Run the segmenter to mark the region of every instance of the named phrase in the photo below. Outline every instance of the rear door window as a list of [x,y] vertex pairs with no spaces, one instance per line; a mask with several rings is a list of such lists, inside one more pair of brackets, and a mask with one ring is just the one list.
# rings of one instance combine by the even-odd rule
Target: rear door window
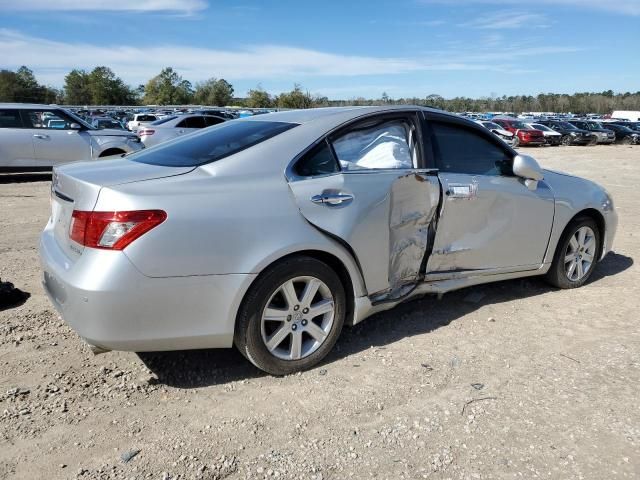
[[22,120],[18,109],[0,109],[0,128],[22,128],[23,126]]
[[190,117],[186,119],[185,120],[186,123],[185,128],[200,129],[206,127],[205,122],[203,117],[201,116],[196,116],[194,117]]
[[167,143],[129,155],[129,159],[142,163],[166,166],[197,166],[210,163],[239,152],[265,141],[299,125],[292,123],[265,121],[233,121],[222,123],[218,125]]
[[327,175],[339,172],[340,168],[327,141],[325,140],[305,154],[295,165],[293,170],[296,175],[303,177],[307,177]]
[[57,110],[23,110],[23,119],[27,128],[40,129],[69,130],[72,123],[78,123],[66,115],[62,112]]
[[208,127],[210,126],[217,125],[224,122],[225,120],[226,119],[216,117],[214,116],[205,116],[204,118],[206,126]]

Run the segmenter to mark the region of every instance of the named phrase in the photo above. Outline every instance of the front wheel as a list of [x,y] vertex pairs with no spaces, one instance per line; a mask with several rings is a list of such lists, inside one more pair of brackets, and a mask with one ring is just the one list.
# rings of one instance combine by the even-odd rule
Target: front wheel
[[570,135],[566,135],[562,137],[561,141],[562,145],[567,146],[571,146],[572,144],[572,138]]
[[546,276],[547,281],[554,286],[565,289],[581,287],[590,277],[595,267],[600,249],[600,233],[596,222],[590,218],[583,217],[572,221],[567,227],[557,246],[552,265]]
[[241,353],[258,368],[273,375],[285,375],[313,367],[325,357],[335,344],[343,327],[346,310],[346,295],[339,277],[329,266],[313,258],[300,256],[287,259],[271,267],[260,276],[247,294],[238,314],[234,343]]

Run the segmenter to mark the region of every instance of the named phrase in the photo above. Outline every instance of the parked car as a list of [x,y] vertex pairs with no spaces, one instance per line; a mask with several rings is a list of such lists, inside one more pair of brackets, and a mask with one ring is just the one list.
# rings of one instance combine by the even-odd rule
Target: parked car
[[155,114],[143,113],[138,113],[133,115],[133,119],[127,123],[127,128],[132,132],[136,133],[139,127],[147,125],[159,119]]
[[615,142],[615,133],[611,130],[602,128],[600,124],[594,121],[590,120],[577,120],[571,119],[569,123],[580,129],[589,131],[597,137],[597,143],[606,144],[610,144]]
[[490,121],[482,120],[475,120],[476,123],[484,127],[496,135],[508,144],[512,145],[514,141],[514,133],[510,132],[506,130],[500,125],[496,123]]
[[92,119],[91,124],[94,128],[101,129],[112,129],[123,130],[125,129],[122,123],[112,118],[108,117],[96,117]]
[[277,376],[313,367],[332,349],[344,324],[355,325],[370,315],[426,293],[438,294],[476,284],[542,274],[555,287],[571,288],[583,286],[612,245],[618,219],[608,192],[589,180],[542,169],[532,157],[519,154],[486,129],[466,119],[429,108],[390,106],[294,110],[227,122],[117,160],[56,167],[52,184],[52,215],[41,236],[40,249],[45,290],[64,319],[98,352],[108,350],[150,351],[234,346],[256,366]]
[[555,120],[540,120],[538,123],[545,125],[562,135],[561,143],[567,146],[574,145],[594,145],[597,143],[598,137],[594,134],[587,130],[583,130],[576,127],[567,121]]
[[108,129],[98,130],[70,112],[58,107],[34,104],[6,104],[0,104],[0,170],[46,170],[59,163],[87,160],[133,152],[144,147],[137,136],[122,130]]
[[616,143],[628,145],[639,144],[640,142],[640,133],[636,132],[628,127],[615,123],[609,122],[599,124],[605,129],[612,130],[615,135]]
[[182,115],[178,116],[169,116],[151,123],[147,126],[139,129],[138,134],[143,142],[147,147],[155,145],[201,129],[222,123],[226,121],[224,118],[207,115]]
[[640,122],[620,121],[616,121],[614,122],[610,122],[630,129],[637,133],[640,133]]
[[547,145],[554,146],[560,146],[562,138],[562,134],[559,133],[550,128],[545,125],[538,123],[527,123],[528,126],[534,129],[541,131],[543,134]]
[[540,146],[546,144],[546,141],[543,132],[531,128],[525,123],[519,120],[507,118],[493,118],[492,121],[497,124],[501,125],[504,129],[513,133],[514,135],[514,139],[513,146],[515,147],[520,145],[533,146]]

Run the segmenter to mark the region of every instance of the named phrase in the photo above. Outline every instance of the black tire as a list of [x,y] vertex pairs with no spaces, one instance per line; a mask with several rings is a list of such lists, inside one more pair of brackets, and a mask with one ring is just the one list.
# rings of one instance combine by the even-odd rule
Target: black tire
[[629,136],[625,136],[621,141],[620,143],[623,145],[631,145],[633,141],[631,137]]
[[[596,223],[592,218],[586,217],[578,217],[570,222],[559,241],[554,256],[552,264],[545,277],[546,281],[557,288],[566,289],[576,288],[580,287],[586,283],[595,269],[601,249],[601,233]],[[578,230],[585,226],[591,228],[595,235],[595,252],[594,259],[589,269],[583,277],[576,281],[571,280],[566,273],[564,259],[571,238]]]
[[597,137],[593,137],[589,143],[588,145],[591,146],[596,146],[598,143],[598,139]]
[[572,139],[570,135],[566,135],[562,137],[561,141],[562,145],[567,146],[571,146],[572,144]]
[[[342,330],[346,313],[346,294],[339,276],[326,264],[313,258],[304,256],[297,256],[288,258],[270,267],[262,273],[250,288],[238,312],[234,340],[235,347],[252,363],[258,368],[272,375],[286,375],[314,367],[328,354],[335,344]],[[317,278],[329,288],[334,301],[334,312],[333,323],[327,337],[313,353],[296,360],[285,360],[277,357],[269,351],[263,340],[261,323],[262,313],[275,292],[287,281],[300,276],[308,276]]]

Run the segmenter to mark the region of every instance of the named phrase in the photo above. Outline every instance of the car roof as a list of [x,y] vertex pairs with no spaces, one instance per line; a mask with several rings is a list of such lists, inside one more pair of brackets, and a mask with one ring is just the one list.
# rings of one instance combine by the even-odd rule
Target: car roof
[[40,109],[44,108],[49,109],[56,109],[65,108],[64,106],[58,105],[37,104],[21,103],[0,103],[0,108],[24,109],[33,109],[35,108]]
[[395,106],[359,106],[337,107],[328,107],[281,111],[256,116],[246,117],[238,120],[245,121],[269,121],[302,124],[309,123],[321,120],[327,121],[333,120],[337,123],[351,120],[363,115],[397,111],[407,111],[418,110],[431,111],[441,113],[447,113],[442,111],[425,107],[407,105]]

